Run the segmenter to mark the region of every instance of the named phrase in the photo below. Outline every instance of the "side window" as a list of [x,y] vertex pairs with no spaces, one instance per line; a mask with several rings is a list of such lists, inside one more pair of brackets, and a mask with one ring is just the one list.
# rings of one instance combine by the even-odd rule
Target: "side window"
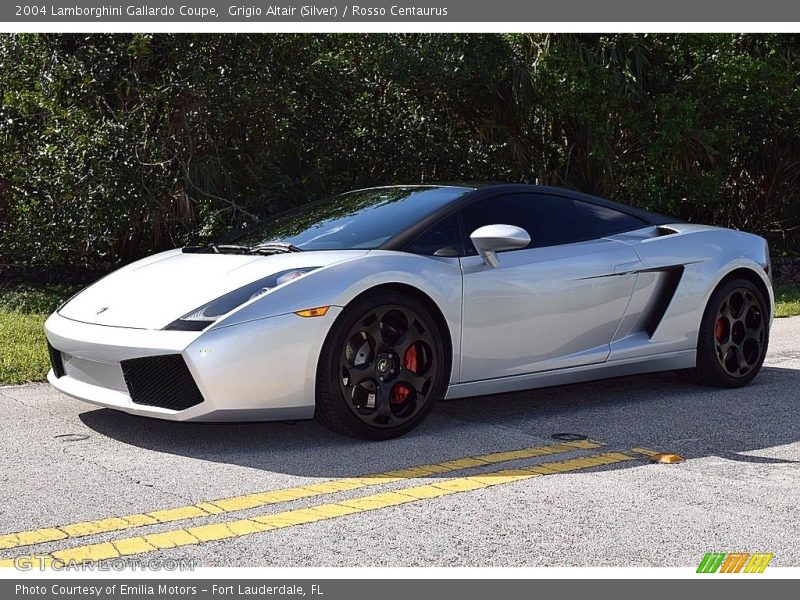
[[451,215],[433,226],[421,235],[407,247],[406,252],[423,255],[455,256],[459,256],[463,254],[461,230],[457,215]]
[[638,218],[618,211],[613,209],[581,201],[575,201],[576,206],[584,217],[584,220],[591,225],[592,233],[593,237],[602,237],[642,228],[648,224]]
[[[488,199],[462,210],[465,233],[467,237],[476,229],[482,226],[492,224],[505,224],[517,226],[526,230],[532,238],[531,247],[542,247],[569,243],[590,238],[592,234],[587,224],[573,201],[568,198],[538,194],[510,194]],[[468,248],[469,254],[475,254],[474,248],[470,242]]]

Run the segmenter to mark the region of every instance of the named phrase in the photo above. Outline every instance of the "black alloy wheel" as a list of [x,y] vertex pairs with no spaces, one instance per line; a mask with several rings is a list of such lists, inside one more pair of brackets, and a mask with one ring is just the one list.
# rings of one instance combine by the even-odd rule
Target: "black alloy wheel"
[[391,294],[383,294],[347,308],[334,326],[323,351],[328,353],[327,360],[321,359],[318,379],[317,416],[323,424],[334,430],[348,435],[373,439],[385,439],[398,436],[417,426],[428,413],[445,386],[445,359],[441,334],[435,320],[428,309],[415,299]]
[[746,287],[737,287],[729,292],[718,309],[714,327],[714,340],[716,353],[720,366],[729,376],[737,378],[744,377],[759,364],[763,357],[766,341],[766,322],[762,302]]
[[704,385],[723,387],[740,387],[750,382],[761,369],[768,348],[769,336],[769,316],[767,300],[759,287],[747,279],[736,278],[724,282],[712,293],[705,311],[698,334],[696,368],[685,371],[685,375],[692,381]]
[[436,359],[432,349],[435,343],[423,318],[409,308],[397,305],[385,305],[366,312],[351,329],[341,350],[339,360],[339,386],[348,406],[358,418],[370,426],[381,427],[394,426],[406,422],[416,416],[424,406],[433,388]]

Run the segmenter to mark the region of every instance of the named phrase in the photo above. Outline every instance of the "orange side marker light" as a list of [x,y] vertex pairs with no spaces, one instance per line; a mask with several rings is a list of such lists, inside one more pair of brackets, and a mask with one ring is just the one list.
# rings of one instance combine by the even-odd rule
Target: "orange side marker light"
[[325,316],[331,306],[321,306],[323,307],[318,307],[296,311],[295,314],[299,316],[304,318],[319,317]]

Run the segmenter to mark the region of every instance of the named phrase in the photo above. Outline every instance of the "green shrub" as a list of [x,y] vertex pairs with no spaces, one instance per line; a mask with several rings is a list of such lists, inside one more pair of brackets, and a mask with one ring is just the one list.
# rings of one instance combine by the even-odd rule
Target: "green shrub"
[[61,304],[79,291],[84,286],[67,285],[59,284],[57,285],[46,285],[36,286],[28,285],[0,286],[0,311],[34,314],[50,314]]
[[800,148],[799,40],[791,35],[689,34],[556,35],[552,34],[231,35],[191,34],[15,34],[0,36],[0,263],[31,265],[103,265],[129,261],[165,248],[205,241],[223,231],[321,196],[367,185],[435,181],[512,180],[566,186],[697,221],[747,229],[767,236],[776,254],[800,253]]

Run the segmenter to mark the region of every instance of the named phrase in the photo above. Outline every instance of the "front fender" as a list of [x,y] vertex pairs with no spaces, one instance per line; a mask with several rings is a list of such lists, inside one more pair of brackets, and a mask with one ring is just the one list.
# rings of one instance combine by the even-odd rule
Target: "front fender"
[[457,258],[443,258],[422,256],[393,251],[374,250],[363,256],[330,265],[312,272],[288,285],[276,289],[257,301],[249,304],[215,324],[210,330],[273,316],[292,313],[300,310],[322,306],[345,307],[357,296],[377,286],[391,284],[404,284],[417,289],[431,298],[443,315],[452,341],[453,351],[453,368],[450,379],[456,382],[459,375],[456,368],[460,363],[462,305],[462,279],[460,263]]

